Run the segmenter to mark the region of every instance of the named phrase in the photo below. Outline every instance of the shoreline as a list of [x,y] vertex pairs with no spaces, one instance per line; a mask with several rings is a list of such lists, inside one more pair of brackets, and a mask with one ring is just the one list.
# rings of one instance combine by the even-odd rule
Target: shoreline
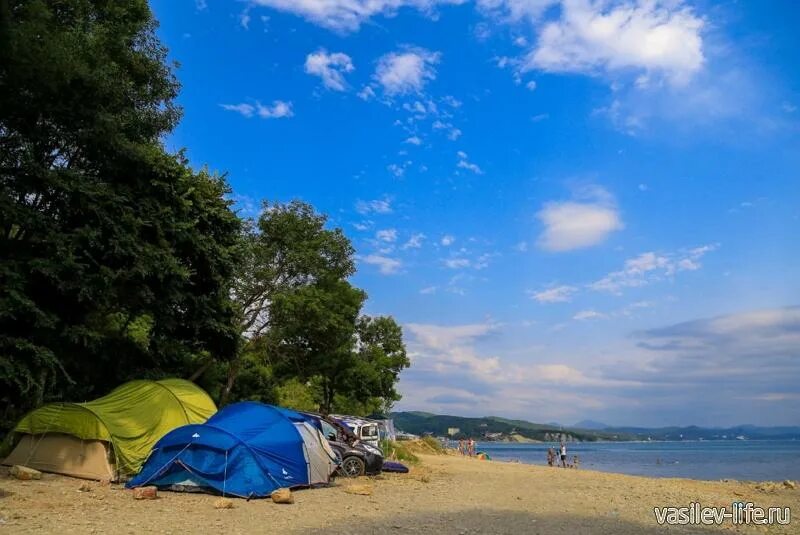
[[[702,481],[678,478],[651,478],[580,469],[558,469],[514,462],[482,461],[457,456],[420,454],[421,463],[412,467],[410,474],[390,474],[354,480],[337,479],[332,486],[296,491],[294,505],[277,505],[268,500],[233,499],[233,509],[214,509],[215,495],[160,491],[158,500],[133,500],[130,492],[117,485],[105,486],[89,481],[89,491],[78,491],[85,481],[46,473],[42,481],[18,481],[7,477],[7,468],[0,472],[0,529],[7,533],[35,532],[40,533],[163,533],[225,531],[229,533],[432,533],[552,533],[565,535],[574,533],[655,534],[672,530],[656,523],[653,507],[700,505],[729,507],[735,501],[749,501],[759,506],[782,506],[800,513],[800,491],[772,483]],[[764,527],[749,525],[733,526],[729,523],[721,526],[674,526],[678,533],[736,529],[738,533],[764,533]],[[797,519],[787,526],[770,526],[767,531],[777,533],[797,533]],[[370,495],[349,494],[346,489],[354,484],[368,487]]]

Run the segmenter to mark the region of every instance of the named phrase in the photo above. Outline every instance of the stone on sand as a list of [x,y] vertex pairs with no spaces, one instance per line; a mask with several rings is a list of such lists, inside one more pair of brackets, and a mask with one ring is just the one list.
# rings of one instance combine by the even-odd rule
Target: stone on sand
[[294,504],[294,498],[292,493],[290,489],[286,488],[281,488],[276,490],[271,493],[271,497],[274,503],[279,504]]
[[13,465],[9,472],[12,476],[19,480],[40,480],[42,476],[41,472],[37,470],[23,466],[19,465]]
[[232,500],[227,498],[220,498],[214,502],[214,508],[219,509],[233,509],[234,505]]
[[133,489],[133,498],[138,500],[147,499],[157,499],[157,488],[154,486],[146,486],[144,487],[138,487]]

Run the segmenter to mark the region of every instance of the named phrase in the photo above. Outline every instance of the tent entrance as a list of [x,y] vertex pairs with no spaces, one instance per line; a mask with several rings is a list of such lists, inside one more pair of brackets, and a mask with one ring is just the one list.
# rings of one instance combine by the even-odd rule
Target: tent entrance
[[9,465],[21,465],[45,472],[57,473],[79,478],[98,480],[108,479],[112,481],[116,481],[116,471],[113,459],[113,453],[108,442],[97,440],[83,440],[74,436],[60,433],[46,433],[37,435],[23,434],[15,448],[2,464]]

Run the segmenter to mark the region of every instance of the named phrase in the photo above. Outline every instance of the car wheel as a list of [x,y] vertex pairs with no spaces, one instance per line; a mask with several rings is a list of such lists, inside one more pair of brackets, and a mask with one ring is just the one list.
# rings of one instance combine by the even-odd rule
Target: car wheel
[[364,461],[358,457],[354,456],[345,457],[345,458],[342,462],[340,469],[343,475],[347,477],[358,477],[364,475],[365,473],[366,466]]

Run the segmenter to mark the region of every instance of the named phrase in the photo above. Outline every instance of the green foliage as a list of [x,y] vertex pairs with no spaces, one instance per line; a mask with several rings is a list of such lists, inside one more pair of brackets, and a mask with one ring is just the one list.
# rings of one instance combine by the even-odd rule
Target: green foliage
[[404,442],[397,441],[383,440],[381,443],[381,450],[383,451],[385,458],[402,462],[406,462],[415,464],[419,462],[419,458],[412,452]]
[[221,177],[191,170],[183,156],[166,154],[159,140],[176,125],[181,112],[173,102],[179,86],[166,62],[166,51],[154,35],[156,26],[145,0],[123,2],[20,0],[0,0],[0,257],[0,421],[0,428],[10,425],[23,412],[47,399],[88,399],[104,393],[124,380],[140,376],[188,375],[200,356],[226,360],[236,354],[239,341],[229,287],[239,248],[239,222],[225,198],[229,188]]
[[[241,331],[247,342],[243,356],[251,352],[259,355],[259,361],[240,358],[228,365],[228,394],[221,397],[221,403],[238,399],[254,399],[265,385],[241,385],[244,374],[262,373],[273,378],[278,400],[290,398],[292,403],[324,412],[337,411],[352,414],[367,414],[390,407],[400,397],[394,388],[400,371],[409,365],[402,338],[402,330],[392,318],[358,317],[367,295],[347,280],[355,268],[353,247],[340,229],[327,230],[325,217],[316,213],[310,205],[297,201],[286,204],[266,203],[258,221],[245,229],[243,262],[237,275],[234,294],[242,317]],[[254,370],[252,366],[263,368],[261,372]]]
[[230,400],[247,399],[285,403],[300,408],[344,409],[358,414],[388,409],[400,397],[394,388],[400,371],[408,365],[400,327],[390,318],[360,317],[366,294],[347,280],[355,271],[354,248],[340,229],[327,229],[327,219],[304,202],[266,203],[259,220],[242,223],[232,211],[226,179],[207,170],[193,171],[183,154],[167,154],[161,141],[179,121],[180,109],[173,103],[179,89],[146,0],[0,0],[0,429],[10,427],[23,412],[50,399],[93,399],[128,379],[177,375],[196,380],[223,404]]
[[301,411],[317,411],[319,407],[319,386],[312,381],[303,384],[298,378],[292,378],[277,388],[277,400],[279,405]]
[[421,442],[425,444],[425,446],[438,453],[444,453],[444,448],[439,440],[431,436],[421,437]]

